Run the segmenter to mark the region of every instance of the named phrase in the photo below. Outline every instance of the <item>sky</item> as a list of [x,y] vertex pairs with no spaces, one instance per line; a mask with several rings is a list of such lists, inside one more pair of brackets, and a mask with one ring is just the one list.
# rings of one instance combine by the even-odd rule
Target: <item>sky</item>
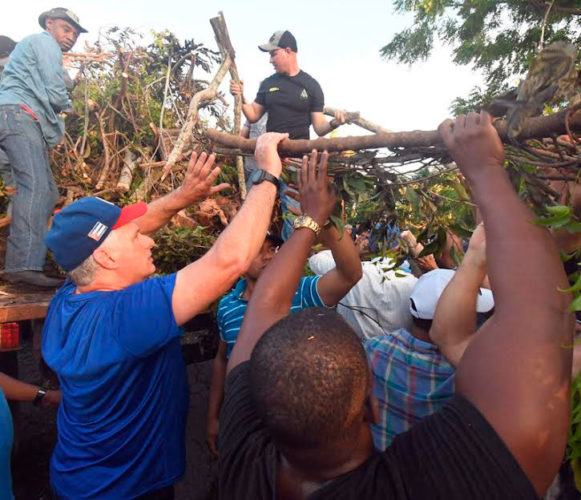
[[[9,15],[3,15],[0,21],[0,34],[9,36],[16,40],[39,31],[38,14],[55,6],[63,6],[74,11],[89,34],[81,36],[73,51],[80,51],[85,41],[94,41],[102,27],[131,27],[145,34],[168,29],[181,39],[188,38],[217,49],[209,19],[223,11],[236,54],[236,64],[245,85],[245,96],[250,100],[254,98],[261,80],[274,73],[267,54],[260,52],[256,45],[267,42],[274,30],[289,29],[297,38],[299,67],[320,82],[325,95],[325,104],[331,107],[360,112],[362,117],[393,131],[432,130],[450,114],[449,107],[454,97],[467,95],[471,88],[482,83],[482,75],[468,67],[453,65],[451,52],[448,47],[438,47],[430,59],[410,66],[382,60],[378,51],[398,32],[411,24],[412,16],[395,14],[391,0],[294,0],[288,3],[259,0],[209,0],[205,2],[177,0],[151,1],[115,0],[63,0],[58,4],[43,0],[10,1]],[[355,126],[340,127],[340,135],[354,135],[363,132]],[[220,88],[229,98],[227,77]]]

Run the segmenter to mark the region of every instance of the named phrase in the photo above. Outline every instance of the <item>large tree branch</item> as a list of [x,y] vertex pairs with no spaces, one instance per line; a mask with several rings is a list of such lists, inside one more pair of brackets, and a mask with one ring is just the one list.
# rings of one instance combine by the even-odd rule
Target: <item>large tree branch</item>
[[[283,140],[279,146],[279,151],[282,155],[293,156],[305,154],[315,149],[320,151],[325,150],[331,152],[383,148],[403,148],[441,146],[442,142],[437,131],[412,131],[404,132],[382,133],[364,136],[339,137],[330,139],[320,138],[313,140]],[[555,134],[567,134],[565,119],[567,109],[552,115],[532,118],[526,121],[521,134],[519,136],[519,140],[548,137]],[[255,150],[256,139],[247,139],[235,136],[209,128],[207,132],[209,138],[219,145],[249,153]],[[581,132],[581,109],[572,115],[569,120],[570,129],[574,132]],[[507,140],[507,123],[503,120],[494,123],[502,140]]]
[[[214,31],[216,40],[221,52],[223,59],[228,55],[232,62],[229,69],[230,75],[233,80],[240,83],[240,79],[235,62],[235,52],[230,39],[229,34],[223,13],[220,11],[218,16],[209,20]],[[238,176],[238,181],[241,198],[244,200],[246,197],[246,187],[243,162],[242,156],[237,155],[236,160],[236,164]],[[242,95],[235,95],[234,122],[234,135],[240,135],[241,127]]]

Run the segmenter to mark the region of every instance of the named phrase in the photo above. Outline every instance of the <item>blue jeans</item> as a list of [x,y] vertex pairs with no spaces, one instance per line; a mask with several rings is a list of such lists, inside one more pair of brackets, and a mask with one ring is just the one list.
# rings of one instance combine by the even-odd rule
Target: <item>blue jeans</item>
[[15,182],[17,191],[13,198],[12,219],[7,245],[5,264],[5,272],[15,272],[28,270],[42,271],[47,251],[44,241],[48,220],[54,208],[58,196],[58,192],[48,160],[48,151],[39,125],[33,117],[17,105],[2,105],[0,109],[0,147],[7,155]]
[[14,182],[9,160],[6,154],[1,148],[0,151],[0,175],[3,179],[5,186],[14,186]]

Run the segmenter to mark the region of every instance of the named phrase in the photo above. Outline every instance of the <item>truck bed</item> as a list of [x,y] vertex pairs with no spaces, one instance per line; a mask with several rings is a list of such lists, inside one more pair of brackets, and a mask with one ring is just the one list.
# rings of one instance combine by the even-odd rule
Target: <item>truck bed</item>
[[32,286],[8,284],[0,282],[0,323],[26,320],[44,318],[46,314],[49,303],[56,291],[56,289],[44,291]]

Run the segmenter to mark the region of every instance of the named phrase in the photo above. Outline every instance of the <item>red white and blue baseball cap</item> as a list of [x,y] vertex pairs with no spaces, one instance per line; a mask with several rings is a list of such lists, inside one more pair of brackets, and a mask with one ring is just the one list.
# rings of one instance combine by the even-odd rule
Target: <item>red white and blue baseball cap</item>
[[98,248],[112,231],[145,214],[147,210],[146,202],[140,202],[121,208],[105,200],[95,197],[87,197],[76,201],[58,212],[54,217],[52,227],[45,237],[45,244],[53,252],[55,260],[65,271],[70,271],[76,268]]

